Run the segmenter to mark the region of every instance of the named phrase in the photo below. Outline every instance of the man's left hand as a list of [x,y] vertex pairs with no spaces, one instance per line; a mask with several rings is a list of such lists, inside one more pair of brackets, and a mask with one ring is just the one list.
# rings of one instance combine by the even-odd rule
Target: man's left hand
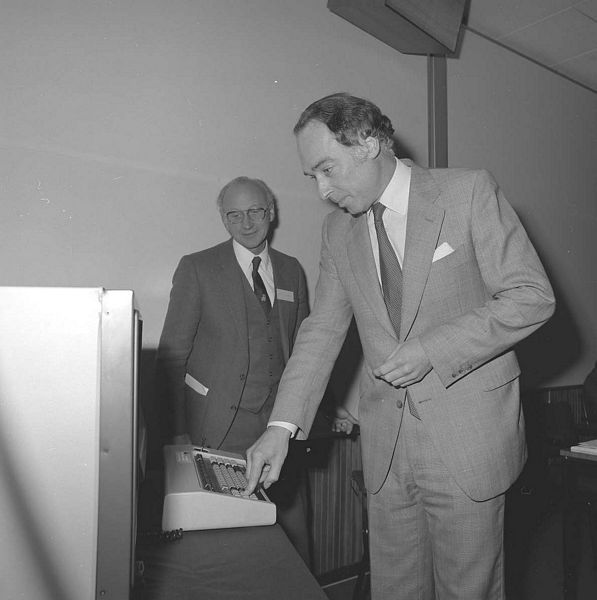
[[384,380],[395,387],[406,387],[419,381],[431,370],[432,366],[418,338],[413,338],[397,346],[384,363],[373,371],[375,376]]

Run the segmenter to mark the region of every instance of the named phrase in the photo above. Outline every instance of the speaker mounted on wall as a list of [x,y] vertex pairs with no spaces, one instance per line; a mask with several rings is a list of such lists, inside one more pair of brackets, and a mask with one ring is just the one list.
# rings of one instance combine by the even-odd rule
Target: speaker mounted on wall
[[402,53],[453,57],[457,49],[461,25],[465,10],[466,0],[328,0],[327,8],[331,11]]

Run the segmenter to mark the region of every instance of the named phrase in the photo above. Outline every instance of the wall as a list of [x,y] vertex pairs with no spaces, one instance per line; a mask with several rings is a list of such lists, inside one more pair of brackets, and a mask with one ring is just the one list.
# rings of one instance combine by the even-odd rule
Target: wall
[[594,240],[597,229],[597,169],[594,164],[597,138],[597,95],[471,33],[466,31],[459,60],[448,60],[449,166],[470,166],[487,168],[492,172],[521,218],[543,261],[555,289],[558,305],[553,319],[518,348],[527,387],[580,384],[597,359],[597,245]]
[[215,207],[216,194],[225,183],[240,173],[265,179],[279,198],[279,225],[272,244],[298,257],[304,266],[311,291],[317,275],[321,220],[330,208],[318,199],[313,185],[302,175],[291,130],[303,107],[327,93],[343,90],[367,96],[385,108],[400,130],[404,148],[418,161],[426,160],[426,59],[401,55],[328,11],[323,0],[132,0],[128,1],[54,0],[3,0],[0,24],[0,75],[3,87],[0,121],[0,285],[91,286],[134,289],[144,320],[144,347],[156,347],[167,305],[172,273],[181,255],[205,248],[228,238]]
[[[212,245],[227,238],[214,206],[218,189],[235,175],[246,174],[266,179],[279,199],[279,222],[273,245],[301,259],[312,292],[317,274],[320,223],[328,209],[299,168],[291,128],[301,110],[311,101],[333,91],[344,90],[368,97],[380,105],[394,122],[405,154],[425,165],[427,157],[426,58],[401,54],[328,11],[324,0],[130,0],[126,2],[111,0],[3,0],[0,24],[0,74],[3,90],[0,106],[0,285],[97,286],[134,289],[144,320],[144,347],[148,353],[155,349],[164,318],[172,273],[181,255]],[[520,348],[530,384],[557,385],[580,382],[597,354],[595,244],[590,244],[595,226],[595,95],[467,32],[459,60],[448,60],[450,165],[484,166],[493,172],[530,232],[558,291],[559,309],[551,323]],[[340,376],[336,384],[337,396],[352,392]]]

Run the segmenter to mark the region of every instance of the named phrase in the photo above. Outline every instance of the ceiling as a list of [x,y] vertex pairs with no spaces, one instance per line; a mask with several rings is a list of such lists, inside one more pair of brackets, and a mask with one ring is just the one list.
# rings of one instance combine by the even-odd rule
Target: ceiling
[[466,22],[466,28],[516,52],[597,93],[597,0],[470,0]]

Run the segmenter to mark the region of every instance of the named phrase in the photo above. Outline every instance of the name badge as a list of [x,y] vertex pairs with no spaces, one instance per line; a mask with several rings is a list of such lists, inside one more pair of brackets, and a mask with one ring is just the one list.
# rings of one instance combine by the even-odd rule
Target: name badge
[[293,291],[291,291],[280,289],[276,289],[276,299],[290,302],[294,302],[294,295]]

